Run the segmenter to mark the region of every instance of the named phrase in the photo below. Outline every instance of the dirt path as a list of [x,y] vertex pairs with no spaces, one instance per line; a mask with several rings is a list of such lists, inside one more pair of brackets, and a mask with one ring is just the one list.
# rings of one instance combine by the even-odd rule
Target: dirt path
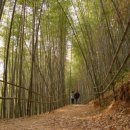
[[0,130],[130,130],[130,109],[128,106],[127,109],[123,106],[118,107],[117,104],[114,103],[105,110],[100,113],[100,108],[94,108],[92,104],[91,103],[87,105],[72,105],[61,108],[54,111],[50,113],[42,114],[38,116],[34,116],[30,117],[15,119],[0,121]]

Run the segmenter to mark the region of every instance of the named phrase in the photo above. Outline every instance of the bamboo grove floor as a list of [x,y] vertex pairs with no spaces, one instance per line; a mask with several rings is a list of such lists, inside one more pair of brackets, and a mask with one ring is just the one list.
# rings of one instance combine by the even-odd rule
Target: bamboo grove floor
[[19,119],[1,120],[0,123],[0,130],[130,130],[130,107],[124,103],[122,102],[115,102],[113,101],[109,106],[102,110],[100,107],[94,107],[92,102],[86,105],[79,104],[77,105],[69,105],[62,108],[56,110],[52,112],[39,115],[30,117],[18,118]]

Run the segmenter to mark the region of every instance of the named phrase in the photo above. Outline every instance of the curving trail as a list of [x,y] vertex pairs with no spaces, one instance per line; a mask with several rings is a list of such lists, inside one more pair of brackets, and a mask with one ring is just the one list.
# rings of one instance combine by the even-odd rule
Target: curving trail
[[123,103],[121,104],[113,102],[109,107],[103,110],[102,110],[98,107],[94,108],[92,102],[88,103],[90,104],[84,105],[80,105],[82,104],[76,105],[72,105],[66,106],[62,108],[56,110],[50,113],[47,113],[36,116],[20,118],[16,119],[5,120],[0,121],[0,130],[130,130],[130,107],[128,106],[126,107]]

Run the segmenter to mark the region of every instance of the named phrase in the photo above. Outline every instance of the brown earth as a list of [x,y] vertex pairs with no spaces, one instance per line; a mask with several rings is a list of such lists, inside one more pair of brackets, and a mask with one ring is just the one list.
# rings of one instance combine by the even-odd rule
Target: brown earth
[[100,107],[96,107],[96,109],[93,105],[93,102],[88,103],[90,104],[84,105],[80,105],[82,104],[76,105],[69,105],[62,108],[56,110],[50,113],[47,113],[36,116],[20,118],[17,119],[3,120],[0,121],[0,130],[130,130],[130,107],[127,103],[127,105],[123,102],[112,102],[110,106],[103,110],[102,111]]

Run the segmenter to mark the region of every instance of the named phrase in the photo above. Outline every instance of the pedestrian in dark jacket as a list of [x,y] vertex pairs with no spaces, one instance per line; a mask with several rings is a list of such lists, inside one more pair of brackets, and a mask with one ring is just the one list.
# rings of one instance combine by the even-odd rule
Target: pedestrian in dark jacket
[[75,101],[76,99],[76,104],[77,104],[80,97],[80,93],[78,91],[77,89],[77,91],[74,95]]

